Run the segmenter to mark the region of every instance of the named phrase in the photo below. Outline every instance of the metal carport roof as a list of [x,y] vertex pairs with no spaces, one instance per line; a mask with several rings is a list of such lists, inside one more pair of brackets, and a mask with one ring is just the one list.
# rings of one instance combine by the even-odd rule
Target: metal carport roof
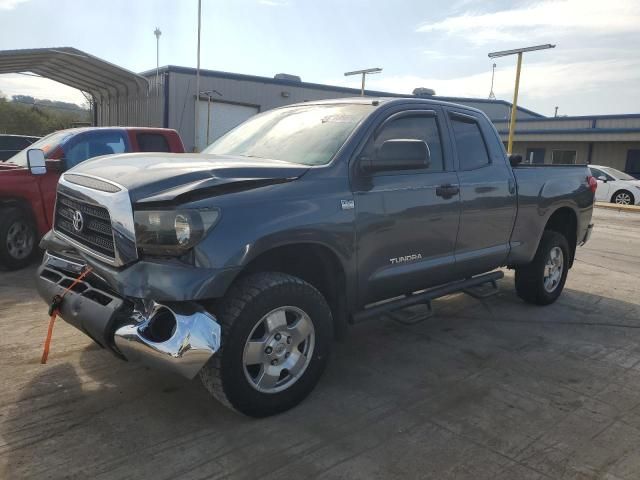
[[139,95],[148,91],[149,84],[146,78],[113,64],[71,47],[26,49],[0,51],[0,74],[11,73],[30,72],[86,92],[92,95],[99,101],[109,97],[114,98],[132,95]]

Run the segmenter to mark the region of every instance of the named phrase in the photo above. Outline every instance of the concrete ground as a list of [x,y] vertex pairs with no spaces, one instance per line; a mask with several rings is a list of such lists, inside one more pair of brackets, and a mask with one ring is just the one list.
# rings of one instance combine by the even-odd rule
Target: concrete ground
[[354,327],[348,340],[336,346],[331,364],[314,393],[296,409],[272,419],[252,420],[231,412],[209,398],[200,384],[165,375],[122,362],[61,321],[56,324],[49,364],[38,364],[47,323],[46,308],[33,290],[33,270],[0,274],[0,478],[306,478],[319,476],[324,478],[545,479],[640,479],[640,215],[599,209],[595,213],[596,228],[590,243],[580,250],[561,299],[549,308],[526,305],[515,296],[511,272],[501,282],[501,294],[481,302],[460,293],[435,302],[436,317],[410,328],[384,318]]

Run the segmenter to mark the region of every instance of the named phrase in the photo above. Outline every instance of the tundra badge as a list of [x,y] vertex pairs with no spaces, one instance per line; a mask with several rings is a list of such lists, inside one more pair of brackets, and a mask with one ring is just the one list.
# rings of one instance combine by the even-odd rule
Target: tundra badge
[[391,264],[395,264],[409,262],[418,260],[422,259],[422,255],[419,253],[417,254],[413,254],[405,256],[403,256],[395,258],[390,258],[390,262]]

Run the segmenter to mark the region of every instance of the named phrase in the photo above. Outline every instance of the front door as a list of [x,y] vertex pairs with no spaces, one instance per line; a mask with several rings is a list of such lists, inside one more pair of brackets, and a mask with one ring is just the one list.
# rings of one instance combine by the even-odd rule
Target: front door
[[595,201],[602,201],[606,202],[610,201],[610,192],[611,182],[616,180],[615,179],[601,170],[590,166],[591,175],[596,178],[597,182],[597,187],[595,197]]
[[466,110],[458,110],[451,108],[448,113],[452,143],[456,153],[458,176],[460,185],[461,205],[460,225],[455,251],[456,265],[461,275],[468,276],[484,272],[505,264],[510,247],[510,240],[515,218],[517,204],[516,185],[512,170],[506,159],[504,150],[495,130],[491,128],[489,122],[477,113]]
[[365,173],[355,167],[352,179],[356,212],[356,230],[358,249],[358,269],[360,306],[450,281],[454,278],[454,248],[458,228],[459,206],[458,183],[451,156],[449,144],[443,140],[444,126],[441,109],[437,108],[392,112],[376,128],[355,160],[375,154],[384,141],[392,139],[416,139],[426,141],[430,151],[430,164],[426,168],[414,170],[393,170],[376,173]]

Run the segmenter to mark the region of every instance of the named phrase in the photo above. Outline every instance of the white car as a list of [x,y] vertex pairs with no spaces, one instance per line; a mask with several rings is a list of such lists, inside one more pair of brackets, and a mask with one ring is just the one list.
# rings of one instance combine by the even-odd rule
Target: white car
[[592,174],[597,180],[596,201],[610,202],[623,205],[640,205],[640,180],[639,180],[628,174],[610,167],[595,165],[589,165]]

